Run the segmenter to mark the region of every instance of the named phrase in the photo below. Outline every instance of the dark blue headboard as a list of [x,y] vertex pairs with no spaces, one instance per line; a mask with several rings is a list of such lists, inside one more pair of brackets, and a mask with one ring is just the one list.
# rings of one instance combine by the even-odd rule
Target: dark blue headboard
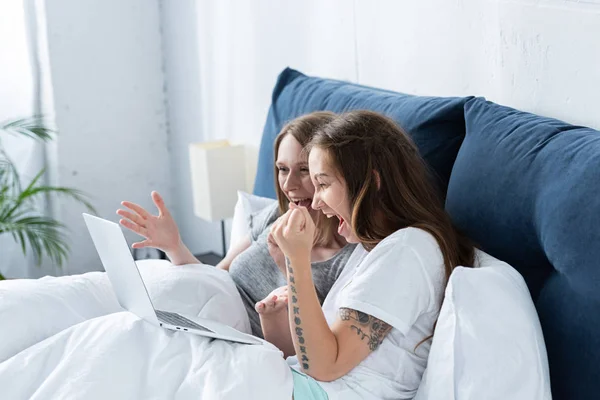
[[514,266],[525,278],[539,314],[549,358],[553,397],[557,399],[600,399],[600,132],[504,107],[481,99],[473,99],[464,106],[467,134],[456,160],[448,189],[446,207],[456,224],[488,252]]
[[421,153],[438,179],[442,192],[445,193],[454,161],[465,134],[465,128],[463,115],[465,102],[470,98],[447,98],[414,96],[361,86],[340,81],[310,77],[287,67],[279,76],[272,95],[272,102],[264,129],[260,149],[256,181],[254,187],[254,194],[274,198],[275,194],[273,142],[282,127],[289,121],[297,117],[314,111],[325,110],[339,112],[361,109],[367,109],[380,112],[390,117],[400,124],[414,139]]
[[273,140],[285,123],[298,116],[317,110],[339,112],[357,109],[368,109],[381,112],[396,120],[413,138],[426,161],[439,180],[442,190],[447,194],[446,207],[455,222],[487,252],[508,262],[520,272],[526,280],[539,314],[547,346],[554,399],[600,399],[600,132],[525,113],[474,98],[443,98],[411,96],[332,80],[309,77],[289,68],[281,73],[276,84],[261,143],[258,170],[254,191],[258,195],[274,197]]

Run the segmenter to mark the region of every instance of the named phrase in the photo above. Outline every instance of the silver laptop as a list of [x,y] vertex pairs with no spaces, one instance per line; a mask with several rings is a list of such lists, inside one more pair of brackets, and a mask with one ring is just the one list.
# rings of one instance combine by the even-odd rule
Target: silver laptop
[[98,253],[121,306],[146,321],[170,330],[187,332],[212,338],[247,344],[263,344],[258,338],[238,331],[226,325],[217,322],[199,318],[190,318],[170,311],[155,310],[120,226],[113,222],[84,213],[83,216]]

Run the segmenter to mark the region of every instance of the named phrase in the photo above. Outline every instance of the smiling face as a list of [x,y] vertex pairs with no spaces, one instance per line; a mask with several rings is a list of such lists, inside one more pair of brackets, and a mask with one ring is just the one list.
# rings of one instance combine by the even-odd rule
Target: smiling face
[[280,188],[289,201],[307,208],[312,212],[311,205],[315,189],[311,181],[309,171],[307,159],[302,152],[302,145],[292,135],[288,134],[282,139],[278,150],[276,163],[278,182]]
[[351,225],[352,213],[348,196],[348,192],[345,180],[340,175],[331,164],[328,153],[324,150],[316,147],[311,150],[309,157],[309,168],[315,190],[312,203],[312,209],[319,210],[329,218],[336,217],[340,220],[338,228],[338,233],[345,238],[348,243],[358,243],[359,240],[354,233]]

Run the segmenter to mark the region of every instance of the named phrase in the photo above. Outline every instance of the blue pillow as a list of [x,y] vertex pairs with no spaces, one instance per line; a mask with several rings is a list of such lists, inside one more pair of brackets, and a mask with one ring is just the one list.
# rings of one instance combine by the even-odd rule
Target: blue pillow
[[464,104],[470,98],[448,98],[415,96],[377,89],[334,80],[310,77],[287,67],[279,76],[272,95],[272,102],[264,129],[260,148],[257,172],[254,188],[254,194],[265,197],[275,197],[275,188],[273,143],[275,138],[285,124],[296,117],[315,111],[326,110],[338,113],[358,109],[366,109],[382,113],[392,118],[411,135],[425,160],[438,180],[443,193],[445,193],[453,163],[465,133],[464,116]]
[[466,136],[456,159],[448,188],[446,207],[456,224],[487,252],[513,265],[525,278],[538,311],[548,351],[554,399],[584,399],[600,397],[600,259],[600,132],[589,128],[575,126],[559,121],[519,111],[477,98],[465,104]]

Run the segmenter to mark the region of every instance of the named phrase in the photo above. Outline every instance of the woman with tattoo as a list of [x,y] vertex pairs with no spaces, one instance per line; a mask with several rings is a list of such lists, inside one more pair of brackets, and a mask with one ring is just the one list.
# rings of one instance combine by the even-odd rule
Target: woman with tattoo
[[[258,312],[264,311],[259,307],[255,308],[256,303],[276,288],[286,284],[284,257],[272,240],[268,240],[270,226],[278,217],[286,212],[291,204],[307,207],[317,227],[314,244],[310,256],[314,283],[318,298],[322,302],[341,272],[354,248],[336,233],[336,220],[330,220],[317,210],[309,209],[315,189],[308,173],[307,156],[302,150],[312,137],[315,131],[333,119],[336,114],[329,112],[315,112],[298,117],[284,126],[274,142],[275,170],[277,202],[250,216],[249,225],[249,234],[237,243],[233,243],[226,256],[216,267],[228,271],[238,290],[249,317],[252,334],[263,338]],[[121,203],[130,211],[121,209],[116,212],[123,217],[119,223],[146,238],[141,242],[133,244],[134,249],[149,246],[163,250],[174,265],[195,264],[200,263],[181,240],[178,227],[158,192],[152,192],[152,198],[159,211],[159,216],[153,215],[138,205],[130,202]],[[282,318],[287,321],[285,314]]]
[[367,111],[354,111],[339,116],[319,130],[309,145],[309,170],[316,190],[311,208],[320,210],[328,217],[339,217],[338,233],[352,243],[359,243],[321,308],[312,280],[310,258],[315,226],[306,207],[293,205],[270,229],[273,239],[286,256],[287,295],[269,304],[271,312],[261,313],[263,327],[278,323],[278,313],[290,314],[287,329],[265,329],[267,340],[280,343],[288,341],[297,355],[287,359],[293,370],[295,399],[410,399],[414,397],[425,369],[432,336],[449,276],[457,265],[473,266],[474,247],[453,225],[433,184],[424,163],[411,139],[391,120],[379,114]]

